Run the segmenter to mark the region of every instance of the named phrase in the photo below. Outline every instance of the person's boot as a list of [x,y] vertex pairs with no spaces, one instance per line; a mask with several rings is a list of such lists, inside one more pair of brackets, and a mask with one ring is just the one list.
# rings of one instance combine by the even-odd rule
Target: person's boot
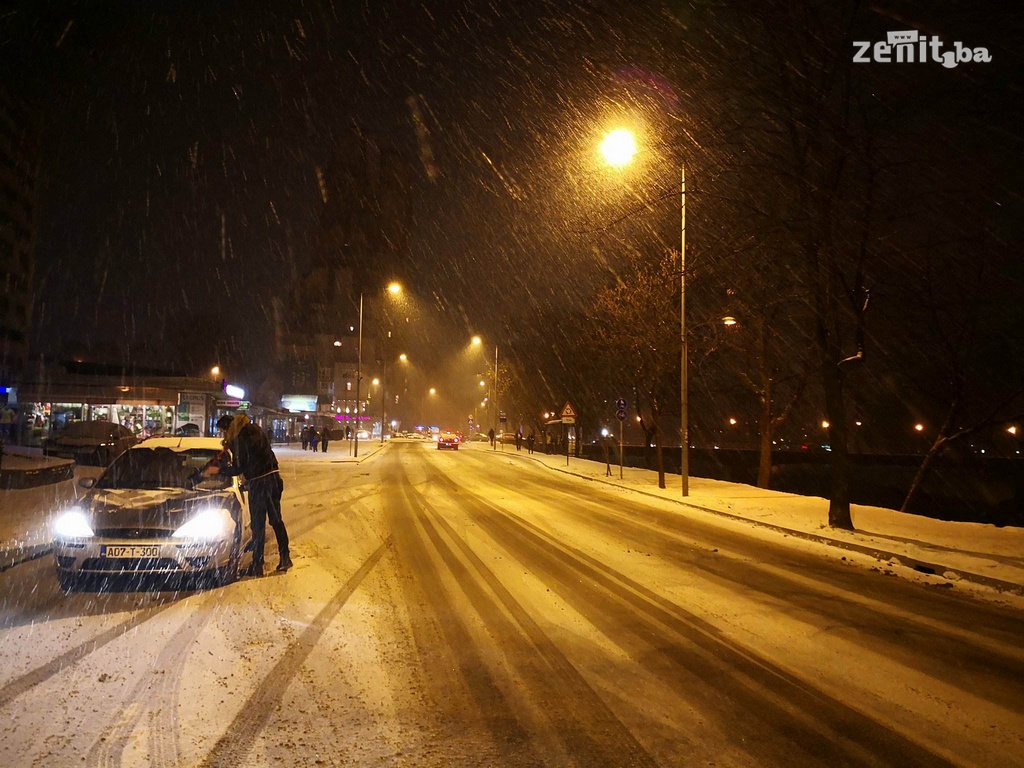
[[250,575],[253,577],[262,577],[264,574],[264,568],[262,563],[253,563],[250,570]]
[[279,572],[285,572],[289,570],[293,565],[292,561],[289,554],[285,554],[281,559],[276,569]]

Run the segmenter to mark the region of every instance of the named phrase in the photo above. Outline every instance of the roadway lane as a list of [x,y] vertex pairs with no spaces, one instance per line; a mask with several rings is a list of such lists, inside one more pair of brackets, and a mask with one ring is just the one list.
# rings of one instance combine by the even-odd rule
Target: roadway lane
[[200,592],[57,593],[48,558],[0,573],[0,643],[7,661],[0,675],[0,764],[173,765],[426,765],[652,765],[807,766],[1024,765],[1024,659],[1020,615],[1014,611],[892,578],[788,539],[552,471],[514,454],[495,454],[476,447],[445,453],[421,443],[397,441],[359,466],[296,452],[282,452],[286,515],[297,564],[291,573]]

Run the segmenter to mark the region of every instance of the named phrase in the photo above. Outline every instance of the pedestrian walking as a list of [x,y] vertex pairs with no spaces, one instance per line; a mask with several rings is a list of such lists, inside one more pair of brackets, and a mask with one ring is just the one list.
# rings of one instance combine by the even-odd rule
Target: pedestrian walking
[[321,438],[321,452],[326,453],[328,449],[328,445],[330,436],[330,431],[326,426],[323,430]]
[[532,429],[526,439],[528,454],[533,454],[536,438],[535,434]]
[[266,531],[266,524],[268,520],[275,533],[280,559],[276,571],[285,572],[292,567],[288,536],[281,512],[281,499],[284,485],[280,475],[278,462],[266,434],[242,413],[231,421],[224,438],[224,444],[231,454],[231,463],[219,468],[220,473],[230,476],[244,475],[244,485],[248,492],[251,527],[253,538],[253,555],[252,576],[262,576],[264,571],[264,554]]
[[488,432],[488,436],[491,447],[495,447],[495,432],[492,427]]
[[317,452],[318,445],[319,439],[319,433],[315,427],[310,427],[310,432],[309,436],[310,444],[311,448],[314,453]]
[[300,436],[301,440],[302,450],[307,451],[309,444],[309,427],[304,425],[301,430]]
[[523,440],[523,436],[521,430],[518,430],[515,435],[515,447],[517,451],[521,451],[522,442]]

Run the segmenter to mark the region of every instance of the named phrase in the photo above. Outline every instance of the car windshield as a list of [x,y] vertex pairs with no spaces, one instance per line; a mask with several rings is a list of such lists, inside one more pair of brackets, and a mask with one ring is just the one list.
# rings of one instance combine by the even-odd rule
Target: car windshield
[[117,426],[108,422],[98,421],[82,421],[72,423],[66,428],[62,434],[63,437],[85,438],[107,438],[116,435],[117,431]]
[[125,452],[105,471],[96,484],[97,489],[150,489],[165,488],[194,489],[203,477],[202,471],[218,453],[214,449],[196,449],[178,451],[162,448],[136,448]]

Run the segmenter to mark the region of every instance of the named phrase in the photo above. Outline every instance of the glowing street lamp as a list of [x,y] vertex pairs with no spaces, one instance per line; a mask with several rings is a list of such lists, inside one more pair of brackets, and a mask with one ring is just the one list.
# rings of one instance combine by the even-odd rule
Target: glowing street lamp
[[[688,360],[685,301],[686,289],[685,283],[686,273],[685,237],[686,233],[685,216],[686,191],[685,184],[685,166],[680,162],[681,189],[680,194],[680,326],[681,348],[681,379],[680,394],[681,416],[681,492],[684,497],[689,495],[688,416]],[[608,133],[600,146],[600,150],[606,162],[615,167],[622,167],[631,162],[638,151],[637,142],[632,132],[626,129],[615,129]]]
[[630,164],[639,150],[633,133],[626,129],[615,129],[608,133],[600,146],[600,150],[606,161],[614,167],[621,167]]

